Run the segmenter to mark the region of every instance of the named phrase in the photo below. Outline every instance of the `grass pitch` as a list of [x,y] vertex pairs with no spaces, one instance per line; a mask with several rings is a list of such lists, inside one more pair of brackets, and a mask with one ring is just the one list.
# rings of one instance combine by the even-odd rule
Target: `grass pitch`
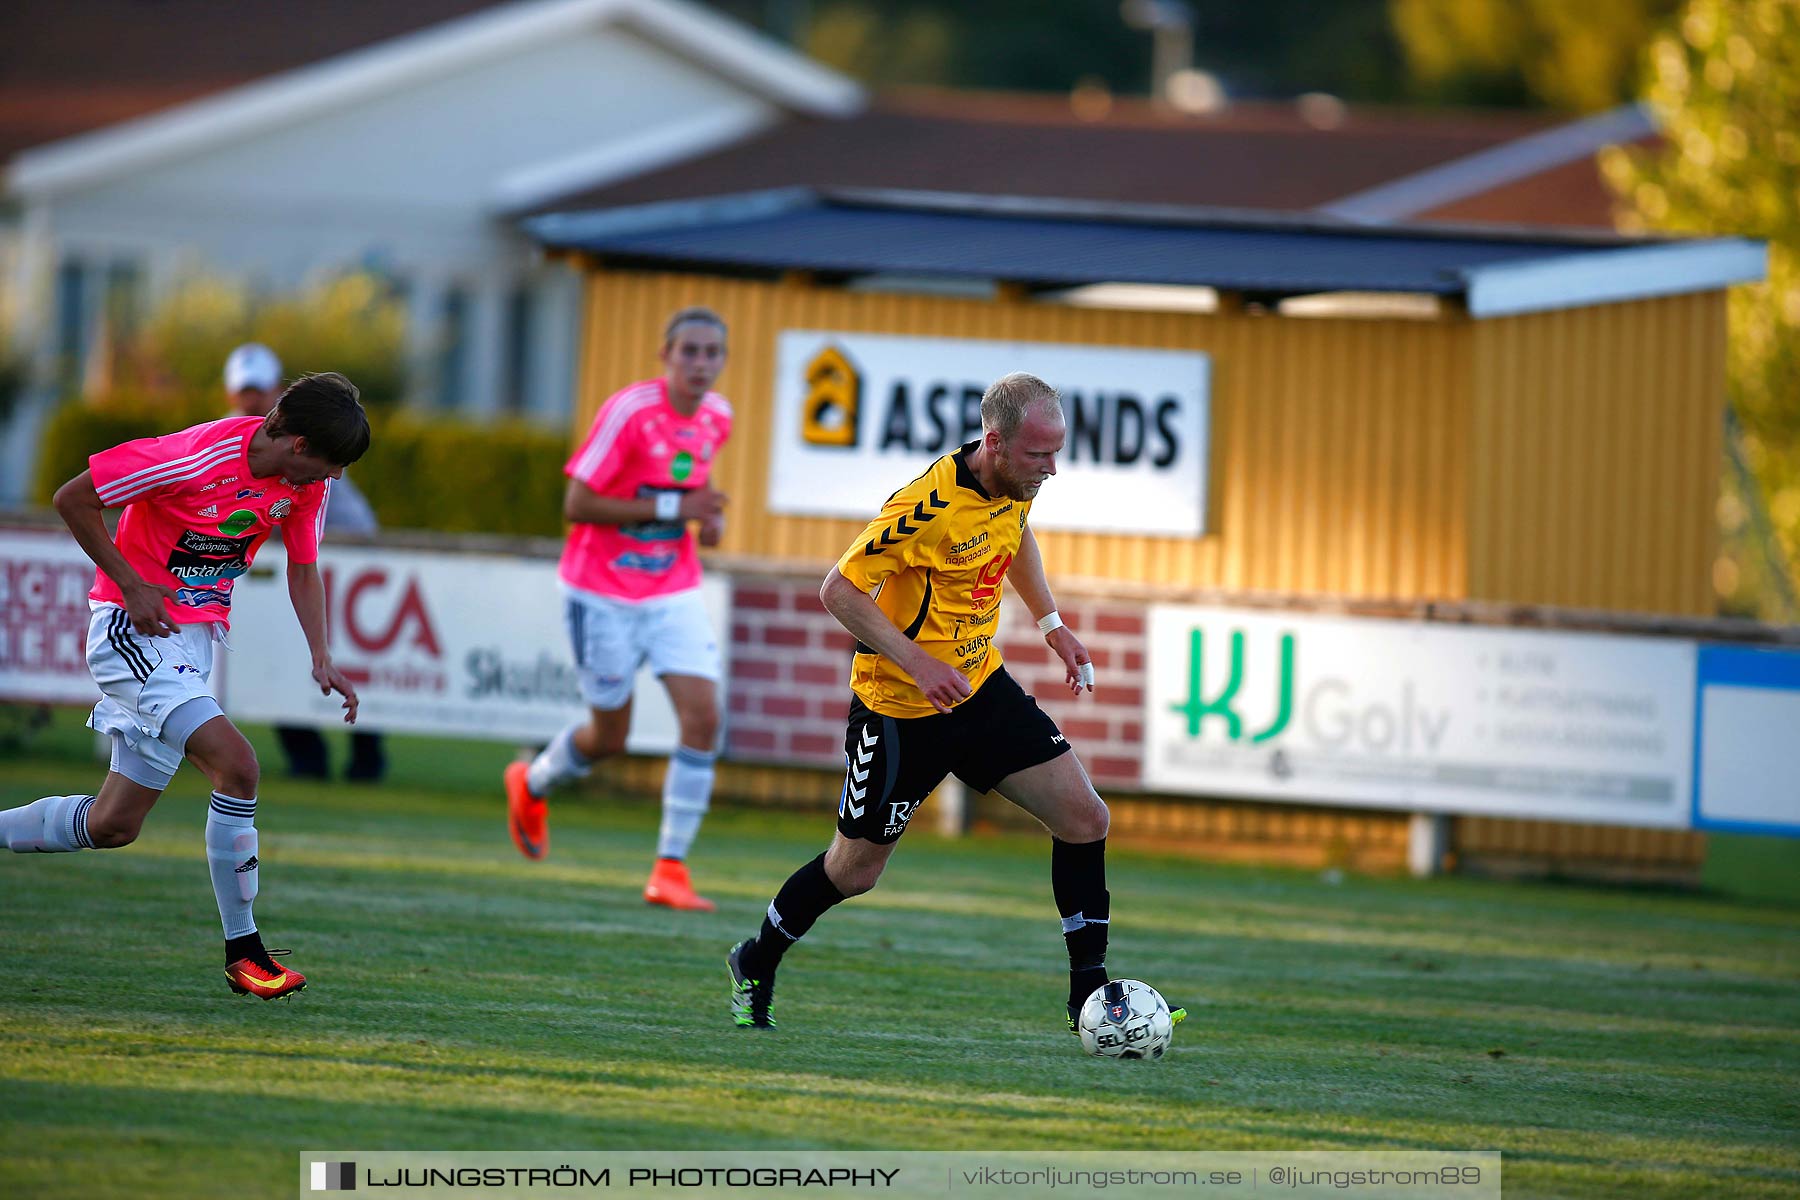
[[[1502,1149],[1508,1196],[1800,1196],[1800,906],[1706,895],[1448,879],[1423,882],[1217,866],[1114,850],[1113,970],[1147,979],[1194,1014],[1160,1064],[1088,1059],[1061,1026],[1063,965],[1042,839],[1003,836],[950,843],[912,832],[877,891],[833,911],[789,958],[777,991],[777,1034],[738,1032],[726,1016],[725,949],[755,927],[774,887],[829,838],[830,817],[715,811],[692,859],[697,882],[722,905],[718,915],[673,914],[641,903],[657,817],[652,805],[576,797],[553,807],[553,857],[529,864],[507,840],[495,780],[505,753],[490,747],[414,750],[383,789],[267,782],[259,819],[266,868],[257,913],[271,945],[290,945],[311,986],[293,1002],[265,1004],[229,994],[201,844],[204,786],[186,770],[131,849],[63,856],[0,856],[0,1196],[239,1195],[251,1179],[286,1193],[300,1149],[906,1148]],[[95,784],[100,767],[37,744],[34,757],[0,759],[0,806]]]

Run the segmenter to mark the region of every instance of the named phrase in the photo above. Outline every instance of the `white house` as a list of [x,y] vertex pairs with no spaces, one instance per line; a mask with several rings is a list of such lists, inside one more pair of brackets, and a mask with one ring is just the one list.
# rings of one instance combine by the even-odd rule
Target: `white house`
[[11,160],[3,193],[12,210],[13,342],[31,351],[33,386],[0,451],[0,503],[22,495],[39,420],[54,395],[59,365],[84,361],[108,308],[144,310],[161,291],[197,267],[283,290],[322,269],[369,265],[393,279],[407,298],[423,400],[473,414],[516,412],[555,421],[568,409],[577,305],[574,277],[541,257],[515,230],[512,216],[543,201],[712,151],[794,117],[844,117],[864,107],[857,84],[728,19],[686,0],[524,0],[487,9],[145,116],[28,150]]

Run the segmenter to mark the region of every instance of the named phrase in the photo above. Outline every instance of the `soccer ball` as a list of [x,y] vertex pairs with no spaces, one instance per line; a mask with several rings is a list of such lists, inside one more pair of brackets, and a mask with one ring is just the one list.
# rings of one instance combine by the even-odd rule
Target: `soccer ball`
[[1147,984],[1132,978],[1109,981],[1089,996],[1080,1011],[1076,1027],[1083,1046],[1089,1053],[1103,1057],[1133,1059],[1160,1059],[1172,1041],[1173,1023],[1169,1007],[1162,996]]

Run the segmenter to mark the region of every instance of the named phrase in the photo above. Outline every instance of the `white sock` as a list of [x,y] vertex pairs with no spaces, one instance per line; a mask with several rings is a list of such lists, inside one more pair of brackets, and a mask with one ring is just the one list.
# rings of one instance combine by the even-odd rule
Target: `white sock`
[[576,722],[561,730],[532,762],[528,769],[527,782],[529,791],[536,797],[546,797],[556,786],[586,775],[593,764],[577,750],[573,743],[574,735],[586,722]]
[[87,815],[96,798],[91,795],[48,796],[23,806],[0,812],[0,842],[16,853],[61,853],[94,848],[87,831]]
[[212,795],[205,830],[208,863],[225,937],[229,939],[255,933],[256,927],[252,913],[252,904],[258,889],[257,831],[254,826],[256,800],[234,798],[215,791]]
[[659,858],[685,859],[709,805],[714,779],[714,754],[679,745],[669,763],[663,789],[661,826],[657,853]]

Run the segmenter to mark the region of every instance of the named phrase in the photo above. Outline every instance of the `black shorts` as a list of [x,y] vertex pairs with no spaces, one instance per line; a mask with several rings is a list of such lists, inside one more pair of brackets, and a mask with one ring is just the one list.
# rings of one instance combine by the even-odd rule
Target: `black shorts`
[[852,700],[845,740],[847,771],[836,827],[843,836],[887,844],[898,840],[923,801],[952,772],[975,792],[989,792],[1005,777],[1056,758],[1070,748],[1055,723],[1002,667],[994,672],[972,696],[949,712],[913,718],[890,717],[869,710],[858,697]]

